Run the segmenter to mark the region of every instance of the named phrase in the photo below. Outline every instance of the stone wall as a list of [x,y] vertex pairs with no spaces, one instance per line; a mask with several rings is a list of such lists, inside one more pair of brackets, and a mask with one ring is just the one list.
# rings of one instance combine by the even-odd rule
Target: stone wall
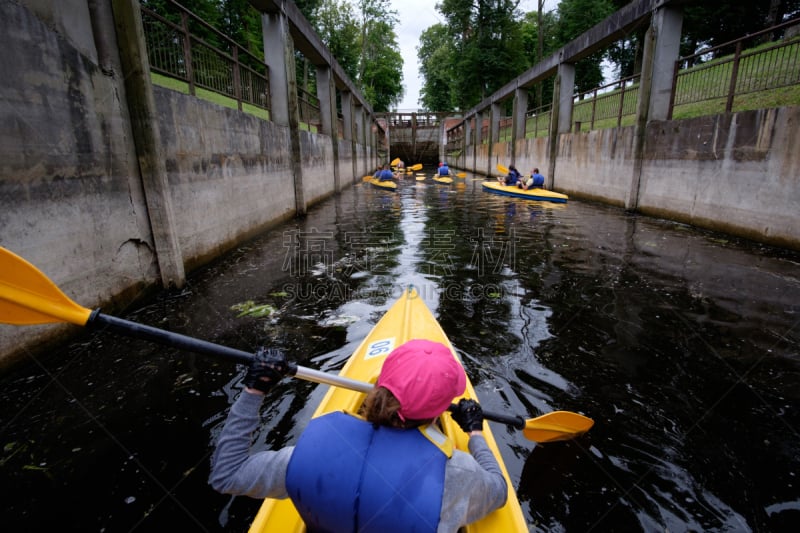
[[[118,311],[148,292],[162,288],[146,197],[147,193],[140,171],[118,51],[97,48],[92,36],[92,15],[85,1],[75,0],[58,4],[31,2],[0,2],[0,47],[3,51],[2,69],[4,78],[0,96],[0,244],[38,267],[77,304],[91,309],[101,306],[106,313]],[[295,180],[300,180],[306,205],[312,205],[335,193],[334,166],[338,163],[342,188],[356,183],[356,172],[371,166],[372,151],[357,143],[355,165],[349,140],[339,140],[339,162],[334,161],[331,136],[300,131],[300,176],[294,176],[288,128],[161,87],[153,87],[174,221],[171,228],[177,238],[186,272],[197,268],[267,228],[296,215]],[[55,342],[76,329],[68,325],[19,327],[0,325],[0,361],[12,360],[30,350]]]

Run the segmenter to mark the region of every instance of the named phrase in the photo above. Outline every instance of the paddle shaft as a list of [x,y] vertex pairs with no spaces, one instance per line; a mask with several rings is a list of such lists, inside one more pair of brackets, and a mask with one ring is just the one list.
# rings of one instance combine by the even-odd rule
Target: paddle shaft
[[[254,357],[251,353],[138,323],[101,313],[95,309],[86,325],[98,329],[105,329],[131,337],[147,340],[155,343],[201,354],[221,357],[242,364],[249,364]],[[360,392],[368,392],[374,388],[372,384],[304,367],[298,365],[293,376],[302,380],[344,388]],[[483,411],[483,417],[487,419],[509,425],[517,429],[523,429],[525,425],[525,420],[518,416],[511,416]],[[456,404],[451,404],[450,409],[454,408]]]
[[[242,364],[249,364],[253,359],[253,354],[240,350],[153,327],[119,318],[94,311],[86,324],[96,329],[105,329],[121,334],[196,353],[220,357]],[[367,392],[373,388],[371,384],[347,378],[308,368],[297,366],[294,377],[308,381],[324,384],[339,386],[358,391]]]

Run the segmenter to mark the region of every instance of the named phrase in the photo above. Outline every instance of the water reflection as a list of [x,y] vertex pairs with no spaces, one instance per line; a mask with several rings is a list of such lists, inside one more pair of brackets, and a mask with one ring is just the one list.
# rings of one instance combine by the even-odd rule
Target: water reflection
[[[726,239],[676,224],[628,215],[616,209],[573,201],[566,205],[511,199],[482,192],[479,180],[469,178],[450,187],[405,180],[394,193],[359,184],[193,275],[186,291],[162,295],[126,315],[131,319],[246,350],[268,343],[288,350],[302,365],[335,372],[406,284],[416,285],[455,345],[486,409],[532,417],[558,408],[585,413],[597,421],[589,435],[573,442],[536,446],[516,431],[492,425],[530,525],[538,531],[795,531],[800,516],[798,495],[798,323],[800,295],[799,255]],[[247,529],[259,502],[217,495],[206,485],[209,453],[244,370],[227,363],[104,334],[84,334],[73,343],[2,376],[3,478],[10,491],[2,518],[10,531],[59,526],[67,515],[74,529],[151,530],[170,528],[215,531]],[[270,394],[256,447],[280,447],[297,439],[325,388],[289,379]],[[240,316],[237,305],[247,302],[276,309],[270,316]]]

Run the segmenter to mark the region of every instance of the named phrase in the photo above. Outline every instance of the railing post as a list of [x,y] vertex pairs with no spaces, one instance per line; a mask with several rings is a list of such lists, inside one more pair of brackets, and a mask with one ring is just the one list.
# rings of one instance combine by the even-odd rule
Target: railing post
[[731,76],[725,110],[726,113],[730,113],[732,109],[738,75],[739,64],[740,60],[742,46],[742,42],[741,40],[737,42],[731,72]]
[[183,46],[184,62],[186,70],[186,74],[189,86],[189,94],[195,96],[195,82],[194,78],[192,60],[191,37],[188,22],[188,16],[186,12],[182,10],[181,15],[182,26],[183,36],[182,34]]
[[680,62],[680,58],[674,62],[672,82],[670,94],[669,109],[668,108],[667,120],[672,120],[673,116],[674,109],[676,96],[677,86],[677,81],[679,72]]
[[238,47],[234,45],[233,48],[233,59],[234,63],[233,68],[233,74],[234,94],[237,101],[237,106],[239,111],[242,111],[242,98],[241,83],[240,68],[238,54]]

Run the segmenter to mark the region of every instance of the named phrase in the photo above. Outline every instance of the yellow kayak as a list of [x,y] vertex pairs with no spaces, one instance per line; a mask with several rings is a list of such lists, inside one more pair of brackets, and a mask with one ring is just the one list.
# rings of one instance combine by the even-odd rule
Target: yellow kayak
[[[446,335],[432,313],[414,288],[409,288],[390,308],[374,327],[343,367],[339,375],[361,381],[375,383],[387,355],[396,347],[412,339],[426,339],[442,343],[450,347],[454,357],[458,359]],[[504,474],[509,488],[508,498],[505,505],[479,521],[469,525],[464,530],[469,533],[506,533],[527,532],[528,528],[518,500],[489,426],[484,424],[484,435]],[[305,526],[290,499],[281,500],[265,499],[250,529],[250,533],[305,533]],[[366,394],[339,387],[331,387],[312,416],[316,417],[333,411],[357,411]],[[451,438],[456,448],[468,452],[468,438],[446,411],[441,418],[443,431]],[[464,397],[477,398],[472,385],[468,380]]]
[[537,188],[525,190],[519,188],[515,185],[511,186],[507,186],[496,181],[484,181],[481,186],[488,191],[503,195],[542,201],[547,201],[559,203],[566,203],[568,199],[567,195],[544,189]]
[[453,183],[453,179],[449,177],[445,176],[434,176],[433,179],[436,182],[442,184],[451,184]]
[[388,190],[397,190],[397,183],[393,181],[389,180],[384,180],[382,181],[378,179],[373,177],[366,181],[376,187],[381,189]]

